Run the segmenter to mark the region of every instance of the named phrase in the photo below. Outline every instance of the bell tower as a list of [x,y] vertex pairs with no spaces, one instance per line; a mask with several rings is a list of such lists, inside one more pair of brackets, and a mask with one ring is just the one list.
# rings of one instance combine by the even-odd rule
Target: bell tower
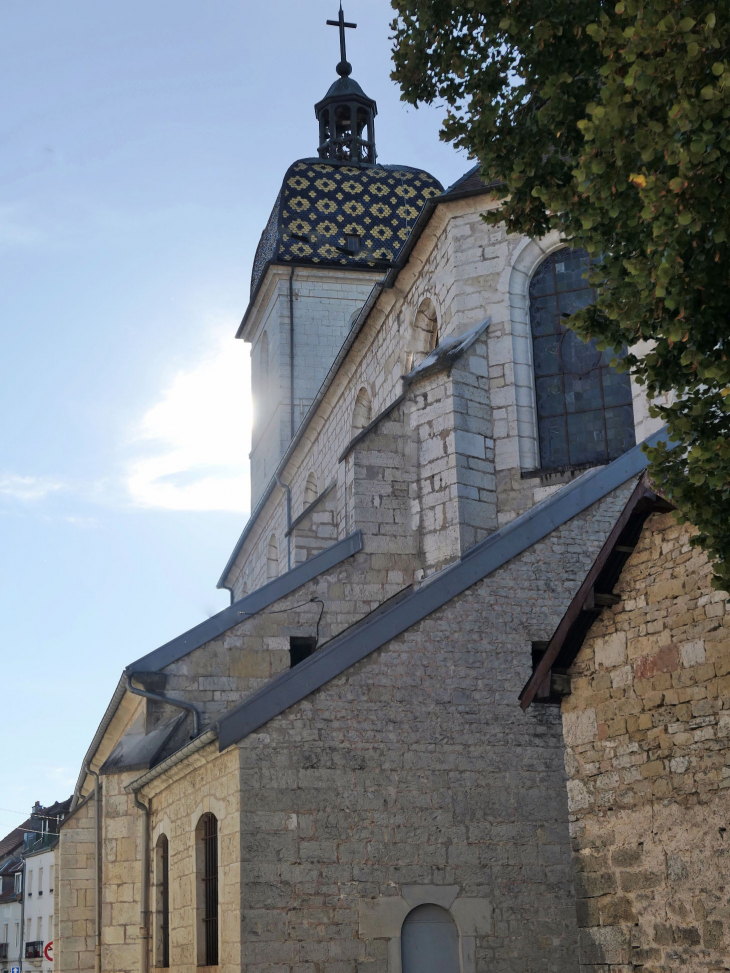
[[318,154],[320,158],[357,164],[375,164],[377,155],[375,147],[374,128],[374,118],[377,112],[376,103],[365,94],[357,82],[351,78],[352,67],[346,57],[345,28],[356,28],[356,24],[345,21],[341,5],[338,20],[328,20],[326,24],[339,27],[341,59],[336,68],[339,78],[330,88],[324,98],[315,105],[315,113],[319,123],[319,141]]

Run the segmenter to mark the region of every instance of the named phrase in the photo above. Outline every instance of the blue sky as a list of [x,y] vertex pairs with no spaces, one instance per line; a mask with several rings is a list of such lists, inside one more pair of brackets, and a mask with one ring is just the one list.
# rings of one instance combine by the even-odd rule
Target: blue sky
[[[247,303],[252,256],[288,164],[316,152],[317,130],[312,107],[336,77],[337,33],[323,22],[337,15],[336,0],[154,0],[101,3],[94,0],[5,0],[0,6],[0,526],[0,605],[4,720],[0,732],[0,835],[19,822],[35,800],[45,803],[68,796],[91,738],[124,665],[226,606],[229,597],[214,586],[248,514],[249,348],[232,337]],[[470,166],[466,158],[438,140],[440,109],[406,109],[391,81],[388,0],[349,0],[344,11],[359,27],[348,33],[348,54],[357,80],[378,103],[376,135],[380,160],[423,166],[448,185]]]

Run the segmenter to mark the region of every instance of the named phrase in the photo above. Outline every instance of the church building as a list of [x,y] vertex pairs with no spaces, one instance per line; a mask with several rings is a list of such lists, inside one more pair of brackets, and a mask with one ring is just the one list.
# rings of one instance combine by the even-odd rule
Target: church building
[[246,973],[539,973],[729,969],[726,877],[730,859],[730,619],[726,594],[710,586],[711,564],[646,478],[642,443],[664,437],[641,389],[603,353],[566,329],[563,316],[591,302],[587,255],[552,234],[537,241],[485,224],[482,214],[499,205],[475,165],[448,189],[418,166],[383,164],[376,154],[376,104],[352,77],[340,10],[341,57],[335,82],[316,107],[318,153],[289,165],[255,255],[249,303],[236,336],[251,345],[255,417],[251,453],[252,511],[217,584],[231,592],[230,607],[126,666],[86,755],[57,852],[55,963],[57,973],[150,973],[155,968]]

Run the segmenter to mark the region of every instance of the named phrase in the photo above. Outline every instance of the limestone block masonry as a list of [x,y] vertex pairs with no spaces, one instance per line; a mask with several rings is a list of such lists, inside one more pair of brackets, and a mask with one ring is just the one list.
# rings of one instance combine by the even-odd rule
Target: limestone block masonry
[[673,514],[652,514],[615,590],[622,601],[612,609],[605,609],[586,640],[572,668],[572,695],[563,702],[568,790],[581,941],[581,971],[626,973],[639,967],[646,973],[684,969],[702,973],[730,968],[730,915],[727,896],[730,856],[730,619],[728,595],[710,586],[711,568],[703,551],[690,545],[691,529],[676,524]]

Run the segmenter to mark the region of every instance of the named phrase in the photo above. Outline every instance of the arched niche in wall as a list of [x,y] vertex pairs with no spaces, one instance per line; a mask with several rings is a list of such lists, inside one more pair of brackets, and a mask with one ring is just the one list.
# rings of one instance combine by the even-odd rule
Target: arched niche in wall
[[313,471],[309,473],[305,486],[302,509],[305,509],[316,500],[319,494],[317,479],[316,475]]
[[353,437],[367,427],[371,421],[372,417],[372,405],[371,398],[366,388],[362,387],[359,391],[356,398],[353,412],[351,433]]
[[266,562],[267,572],[267,580],[272,580],[278,577],[279,571],[278,546],[276,536],[272,533],[268,541]]
[[438,322],[436,310],[431,299],[426,298],[421,303],[416,314],[411,331],[411,350],[413,354],[413,367],[419,364],[438,346]]
[[402,973],[460,973],[459,940],[457,926],[448,910],[438,905],[432,904],[424,904],[415,908],[407,915],[402,927],[401,936],[401,965]]

